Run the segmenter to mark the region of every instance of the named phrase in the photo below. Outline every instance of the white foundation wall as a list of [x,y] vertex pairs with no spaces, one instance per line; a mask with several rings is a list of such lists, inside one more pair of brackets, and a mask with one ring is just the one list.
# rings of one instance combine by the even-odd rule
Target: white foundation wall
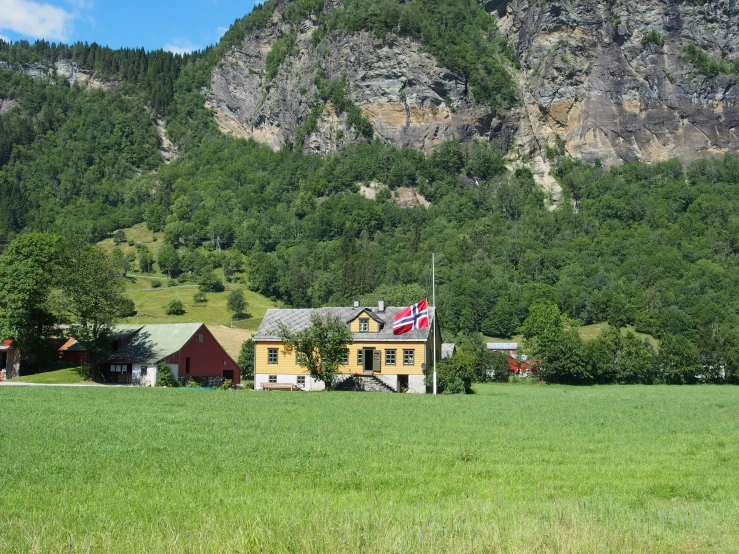
[[416,394],[425,394],[426,392],[425,375],[410,375],[408,379],[408,392]]
[[[312,379],[309,375],[305,375],[305,385],[298,385],[298,375],[292,375],[272,374],[277,376],[277,384],[292,384],[300,387],[307,391],[320,391],[325,390],[325,386],[323,382]],[[268,384],[270,375],[262,374],[256,374],[254,384],[255,390],[263,390],[263,385]]]

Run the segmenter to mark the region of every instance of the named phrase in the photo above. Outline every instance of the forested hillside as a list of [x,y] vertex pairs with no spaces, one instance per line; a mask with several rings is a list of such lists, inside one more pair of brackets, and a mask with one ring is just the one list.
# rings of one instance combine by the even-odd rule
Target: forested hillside
[[[48,230],[96,241],[142,220],[183,255],[204,244],[218,243],[245,254],[249,288],[295,307],[345,305],[359,296],[369,300],[382,294],[390,303],[406,303],[430,291],[431,253],[437,253],[437,294],[441,322],[448,337],[479,332],[489,336],[512,337],[536,304],[553,303],[576,324],[608,322],[616,326],[631,325],[654,336],[684,335],[705,351],[721,346],[727,352],[739,344],[739,161],[734,156],[696,161],[685,169],[679,160],[654,164],[629,163],[609,169],[572,160],[562,148],[550,148],[549,157],[564,193],[555,210],[524,162],[515,172],[506,166],[504,145],[496,141],[444,142],[429,154],[390,146],[376,138],[323,157],[287,145],[276,151],[260,143],[222,135],[204,103],[210,72],[226,49],[268,20],[277,2],[271,2],[235,24],[218,47],[186,58],[81,47],[0,45],[0,51],[11,63],[44,63],[68,56],[102,77],[121,81],[119,90],[92,90],[60,80],[38,81],[14,71],[0,71],[0,238],[6,241],[27,230]],[[382,35],[400,18],[408,33],[422,38],[424,47],[463,73],[480,100],[495,110],[517,102],[503,65],[510,53],[502,41],[483,42],[490,29],[473,17],[443,25],[444,17],[470,13],[459,0],[444,11],[437,2],[375,3],[363,11],[359,2],[346,2],[345,12],[317,16],[317,34],[364,28]],[[168,133],[183,157],[166,166],[159,154],[155,118],[167,117]],[[430,202],[430,207],[400,208],[397,195],[412,188]],[[302,1],[289,5],[297,21],[309,13],[320,14],[323,2]],[[143,69],[144,60],[150,68],[169,67],[173,82],[161,97],[157,91],[157,70]],[[387,21],[382,19],[389,6],[400,11]],[[375,198],[359,192],[374,182]]]

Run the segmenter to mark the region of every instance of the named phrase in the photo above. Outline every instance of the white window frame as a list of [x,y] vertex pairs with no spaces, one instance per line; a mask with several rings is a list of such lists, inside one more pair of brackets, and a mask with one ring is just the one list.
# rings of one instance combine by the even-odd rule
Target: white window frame
[[359,321],[359,332],[362,333],[368,333],[369,331],[369,318],[360,318]]

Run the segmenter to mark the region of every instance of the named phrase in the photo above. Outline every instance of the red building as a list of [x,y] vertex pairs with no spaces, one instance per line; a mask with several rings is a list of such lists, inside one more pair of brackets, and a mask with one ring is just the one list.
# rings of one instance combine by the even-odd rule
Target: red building
[[117,326],[114,338],[114,350],[105,365],[101,367],[103,377],[107,382],[155,386],[159,365],[165,361],[171,366],[175,377],[181,381],[194,380],[204,385],[215,386],[219,385],[225,380],[231,380],[235,386],[240,383],[240,371],[238,366],[213,336],[204,324],[171,324],[132,326]]

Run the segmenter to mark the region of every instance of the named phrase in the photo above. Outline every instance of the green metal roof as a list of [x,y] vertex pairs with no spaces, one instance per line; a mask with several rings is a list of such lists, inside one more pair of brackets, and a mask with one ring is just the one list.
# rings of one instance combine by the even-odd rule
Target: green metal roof
[[[190,323],[186,324],[158,324],[138,326],[117,326],[113,334],[125,336],[130,335],[133,328],[135,334],[131,340],[122,348],[110,356],[110,361],[119,362],[148,363],[154,364],[181,350],[194,334],[202,327],[204,323]],[[137,327],[141,329],[135,333]]]

